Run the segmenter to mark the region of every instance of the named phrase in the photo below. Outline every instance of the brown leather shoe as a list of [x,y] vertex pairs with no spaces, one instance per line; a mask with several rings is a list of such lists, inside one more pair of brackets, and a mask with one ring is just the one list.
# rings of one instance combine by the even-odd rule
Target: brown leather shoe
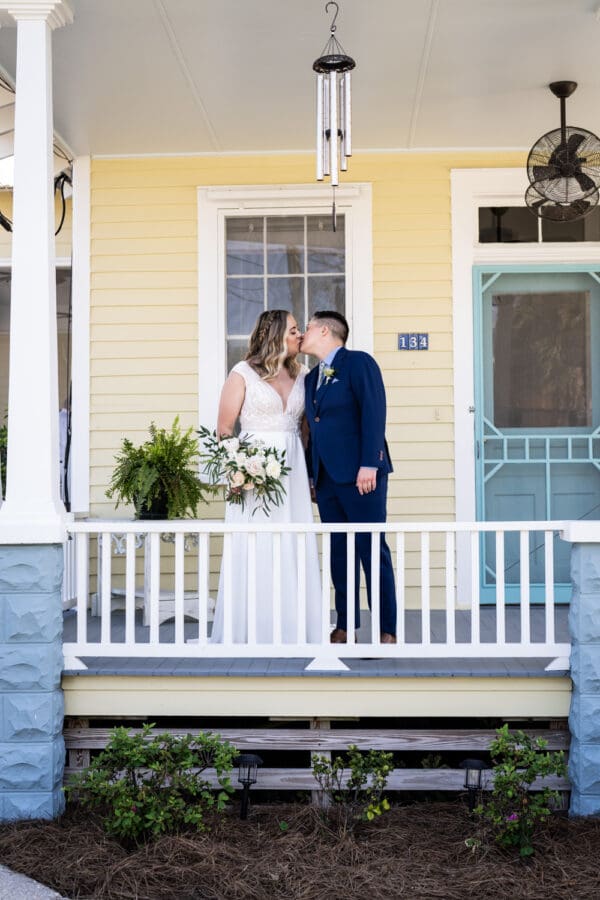
[[344,629],[337,628],[330,634],[330,643],[347,643],[347,633]]
[[382,644],[396,644],[397,640],[396,636],[389,633],[381,632],[380,639]]

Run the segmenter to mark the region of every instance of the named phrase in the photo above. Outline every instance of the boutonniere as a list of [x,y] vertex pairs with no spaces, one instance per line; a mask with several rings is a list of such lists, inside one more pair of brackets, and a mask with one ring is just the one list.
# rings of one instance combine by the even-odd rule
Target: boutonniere
[[329,382],[333,379],[336,374],[335,368],[331,367],[326,367],[323,371],[324,381],[325,379],[325,384],[329,384]]

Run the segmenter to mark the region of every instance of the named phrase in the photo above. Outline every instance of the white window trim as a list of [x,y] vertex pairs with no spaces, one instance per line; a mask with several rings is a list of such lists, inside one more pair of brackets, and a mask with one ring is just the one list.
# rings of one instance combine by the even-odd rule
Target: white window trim
[[[215,428],[219,395],[226,373],[225,336],[225,255],[224,222],[226,215],[331,214],[332,188],[325,185],[254,186],[198,187],[198,303],[199,395],[199,421],[211,428]],[[371,184],[354,183],[336,187],[336,206],[338,214],[346,216],[346,312],[350,327],[349,347],[372,353],[373,349],[372,222]]]

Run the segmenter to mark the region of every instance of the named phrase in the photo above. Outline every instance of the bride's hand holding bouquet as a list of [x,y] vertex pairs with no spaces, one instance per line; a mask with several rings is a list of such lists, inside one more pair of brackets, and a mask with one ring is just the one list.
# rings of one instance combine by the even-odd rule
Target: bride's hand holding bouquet
[[262,441],[249,438],[240,438],[229,436],[217,437],[216,433],[203,426],[197,431],[204,448],[199,455],[211,485],[222,484],[224,491],[224,497],[227,502],[244,506],[247,497],[252,491],[255,502],[254,514],[260,508],[268,515],[271,506],[279,506],[285,495],[285,489],[281,479],[291,471],[285,463],[285,451],[266,446]]

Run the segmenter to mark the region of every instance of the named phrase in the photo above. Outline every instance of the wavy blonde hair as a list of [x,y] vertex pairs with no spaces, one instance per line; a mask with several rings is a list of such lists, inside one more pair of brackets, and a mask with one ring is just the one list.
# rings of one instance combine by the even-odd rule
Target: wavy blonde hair
[[267,380],[276,376],[282,367],[286,368],[292,378],[296,378],[301,368],[296,358],[288,356],[285,342],[285,338],[288,328],[288,317],[290,313],[282,308],[263,312],[259,317],[249,340],[249,346],[245,359],[257,372],[263,379]]

